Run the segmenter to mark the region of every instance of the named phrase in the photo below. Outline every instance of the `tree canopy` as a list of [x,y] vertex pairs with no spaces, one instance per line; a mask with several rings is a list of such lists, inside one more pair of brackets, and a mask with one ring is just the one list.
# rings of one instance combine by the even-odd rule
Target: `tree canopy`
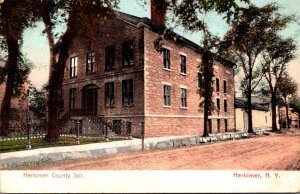
[[251,5],[247,8],[242,8],[235,18],[231,23],[231,28],[225,35],[223,46],[227,47],[236,63],[242,70],[244,76],[241,82],[243,92],[247,99],[248,109],[248,132],[253,132],[252,121],[252,107],[251,96],[262,79],[264,74],[262,70],[263,68],[265,73],[265,67],[259,66],[260,60],[263,56],[264,51],[268,50],[269,43],[275,40],[276,35],[280,30],[284,29],[289,22],[292,21],[292,17],[278,14],[278,6],[274,4],[268,4],[262,7]]

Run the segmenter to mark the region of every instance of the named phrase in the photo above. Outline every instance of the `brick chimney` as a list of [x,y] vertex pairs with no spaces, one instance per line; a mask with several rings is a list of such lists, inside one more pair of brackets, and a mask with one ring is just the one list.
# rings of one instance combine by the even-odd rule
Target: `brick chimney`
[[151,18],[152,22],[156,24],[157,25],[161,26],[165,26],[166,20],[166,14],[168,6],[168,4],[167,0],[151,0]]

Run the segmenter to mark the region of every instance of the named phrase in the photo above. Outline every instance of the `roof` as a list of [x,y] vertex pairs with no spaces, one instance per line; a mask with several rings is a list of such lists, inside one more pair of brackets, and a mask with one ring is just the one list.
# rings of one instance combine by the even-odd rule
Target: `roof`
[[[142,18],[128,14],[121,12],[116,12],[117,17],[122,20],[135,26],[138,28],[141,27],[145,27],[156,33],[163,32],[165,29],[161,27],[154,24],[149,18],[145,17]],[[184,37],[172,31],[170,31],[170,32],[174,38],[175,43],[183,44],[183,45],[196,51],[196,52],[203,53],[204,49],[199,45]],[[236,64],[214,53],[210,53],[213,55],[214,60],[215,60],[225,65],[232,66],[230,67],[236,66]]]
[[[269,103],[261,100],[258,100],[260,99],[256,97],[252,97],[252,109],[254,110],[269,111]],[[238,97],[235,98],[234,107],[237,108],[243,108],[243,109],[247,108],[247,99]]]

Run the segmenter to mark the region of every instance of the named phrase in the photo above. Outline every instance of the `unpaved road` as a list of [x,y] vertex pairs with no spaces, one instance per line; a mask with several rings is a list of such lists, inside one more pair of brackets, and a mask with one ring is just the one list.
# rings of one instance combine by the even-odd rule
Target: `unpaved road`
[[191,147],[185,147],[176,149],[160,150],[126,153],[112,156],[78,160],[74,161],[65,161],[49,163],[36,166],[19,167],[13,169],[32,170],[184,170],[188,169],[195,170],[232,170],[236,169],[241,170],[300,170],[300,129],[294,129],[279,135],[272,133],[268,136],[239,140],[235,140]]

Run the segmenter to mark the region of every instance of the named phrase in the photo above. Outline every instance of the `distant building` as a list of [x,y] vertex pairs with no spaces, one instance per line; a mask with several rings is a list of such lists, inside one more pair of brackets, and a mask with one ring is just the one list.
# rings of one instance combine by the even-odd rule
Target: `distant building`
[[[28,111],[29,104],[28,103],[28,99],[27,95],[25,95],[27,92],[29,87],[29,83],[27,82],[25,82],[20,89],[21,91],[21,95],[16,97],[13,97],[11,101],[11,110],[10,119],[13,120],[20,120],[24,113],[24,112]],[[1,110],[1,106],[4,96],[6,87],[6,83],[5,81],[1,84],[0,85],[0,112]],[[3,66],[4,64],[0,62],[0,65]]]
[[[133,136],[140,136],[140,121],[145,123],[145,137],[164,136],[193,135],[203,134],[203,112],[199,111],[200,98],[198,92],[199,87],[203,87],[200,74],[198,70],[201,59],[202,48],[198,45],[183,37],[178,35],[175,41],[163,40],[163,47],[161,53],[155,50],[154,41],[161,36],[156,32],[153,21],[147,18],[141,18],[119,12],[115,18],[108,20],[104,27],[100,27],[97,36],[89,40],[77,37],[70,50],[68,64],[65,71],[62,94],[63,104],[60,116],[63,117],[71,112],[80,109],[99,117],[106,117],[133,121]],[[214,66],[215,74],[213,99],[216,105],[216,111],[210,116],[208,125],[210,133],[234,131],[234,74],[233,63],[214,55]],[[155,10],[152,9],[152,15],[155,15]]]
[[[252,96],[252,119],[253,129],[270,128],[272,128],[272,113],[270,103],[268,100],[264,100],[254,96],[253,98]],[[247,102],[246,98],[236,97],[234,105],[235,106],[236,116],[236,127],[237,131],[248,131],[248,117],[247,106]],[[278,114],[276,113],[277,122],[276,122],[278,125]]]
[[[297,128],[299,128],[300,126],[300,120],[299,115],[296,111],[295,113],[292,108],[289,108],[288,113],[289,120],[290,124],[290,127]],[[286,122],[287,119],[286,114],[286,109],[287,108],[283,107],[279,109],[279,111],[281,119],[281,124],[283,128],[287,127]]]

